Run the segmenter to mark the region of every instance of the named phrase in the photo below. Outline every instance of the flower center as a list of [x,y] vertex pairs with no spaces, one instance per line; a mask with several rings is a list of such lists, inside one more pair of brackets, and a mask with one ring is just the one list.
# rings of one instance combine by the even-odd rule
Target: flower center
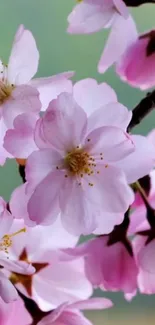
[[77,148],[75,149],[74,149],[66,155],[65,160],[65,166],[71,175],[79,175],[82,173],[89,173],[90,171],[90,166],[91,164],[89,162],[90,158],[89,154],[82,149],[78,148]]
[[13,237],[21,233],[26,231],[26,228],[23,228],[18,231],[8,235],[9,234],[4,235],[1,242],[0,243],[0,251],[3,251],[8,254],[8,248],[12,246],[12,237]]
[[0,81],[0,105],[4,103],[11,95],[13,88],[14,90],[14,85],[12,84],[13,85],[6,84],[2,81]]

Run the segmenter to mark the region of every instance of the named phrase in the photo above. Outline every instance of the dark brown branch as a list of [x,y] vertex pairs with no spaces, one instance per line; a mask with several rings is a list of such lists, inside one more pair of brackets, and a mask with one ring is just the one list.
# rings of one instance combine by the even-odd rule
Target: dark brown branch
[[129,132],[143,120],[149,113],[155,109],[155,90],[151,91],[153,92],[147,94],[147,96],[143,99],[141,101],[133,110],[132,112],[133,114],[131,121],[128,127],[128,132]]
[[139,6],[143,4],[152,3],[154,4],[155,2],[155,0],[123,0],[127,6],[135,7]]

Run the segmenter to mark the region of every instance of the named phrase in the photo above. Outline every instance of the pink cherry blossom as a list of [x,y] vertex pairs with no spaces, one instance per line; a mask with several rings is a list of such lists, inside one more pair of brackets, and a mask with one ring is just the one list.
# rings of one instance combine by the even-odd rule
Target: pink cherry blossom
[[18,238],[18,234],[22,233],[23,229],[19,230],[19,227],[17,232],[8,234],[10,233],[9,232],[13,222],[13,217],[9,212],[7,209],[6,204],[2,198],[0,198],[0,239],[1,237],[0,244],[0,264],[2,268],[0,272],[0,295],[2,299],[6,302],[8,302],[16,299],[17,297],[17,293],[14,287],[8,279],[3,272],[4,269],[18,273],[28,274],[32,274],[33,273],[35,269],[29,264],[25,262],[18,262],[12,258],[13,259],[8,258],[9,250],[11,246],[16,235],[17,235]]
[[80,3],[76,5],[71,13],[68,18],[68,22],[69,24],[68,28],[68,32],[72,34],[85,34],[97,32],[99,30],[103,28],[106,28],[112,25],[116,18],[121,16],[125,18],[128,16],[128,10],[125,4],[122,0],[82,0],[84,1],[80,1]]
[[[29,156],[26,167],[27,187],[27,191],[32,193],[31,197],[28,203],[28,211],[30,219],[39,224],[51,224],[56,218],[60,210],[63,224],[67,230],[78,235],[82,233],[86,234],[95,230],[98,226],[98,221],[103,215],[103,211],[115,214],[124,213],[133,199],[133,195],[131,190],[127,184],[124,172],[119,168],[115,166],[115,162],[120,160],[134,151],[134,145],[129,135],[119,127],[120,119],[111,125],[110,122],[112,108],[106,111],[104,107],[94,112],[94,115],[88,118],[85,112],[74,100],[71,94],[64,93],[51,102],[44,116],[37,123],[35,135],[35,141],[40,150],[33,153]],[[110,226],[112,227],[119,222],[116,216],[116,221]],[[93,129],[92,118],[95,122],[95,129]],[[116,107],[114,102],[114,111]],[[103,121],[101,124],[101,115]],[[117,124],[118,122],[118,126],[112,126]]]
[[135,262],[134,257],[127,249],[123,242],[117,242],[113,244],[109,244],[109,236],[101,236],[91,240],[75,248],[66,250],[66,253],[74,257],[79,256],[85,256],[85,269],[87,277],[94,287],[98,287],[110,291],[122,291],[126,294],[133,294],[137,287],[137,279],[138,269]]
[[[11,257],[18,262],[26,260],[30,262],[36,271],[33,275],[25,275],[21,272],[19,275],[12,271],[10,276],[12,281],[18,290],[28,297],[31,297],[43,311],[48,311],[67,301],[71,303],[88,298],[92,293],[92,287],[85,275],[84,268],[84,261],[82,257],[78,259],[70,261],[62,261],[63,254],[60,248],[72,247],[77,243],[78,238],[67,233],[63,228],[59,219],[54,225],[48,227],[38,226],[31,228],[27,227],[27,231],[21,235],[20,242],[16,236],[9,251]],[[23,220],[15,220],[10,231],[13,232],[24,226]]]
[[71,304],[65,303],[61,305],[56,309],[42,319],[38,324],[39,325],[49,325],[47,324],[59,325],[61,324],[66,325],[70,324],[71,325],[92,325],[92,323],[82,314],[80,310],[86,310],[93,309],[97,310],[104,309],[112,307],[112,303],[109,299],[103,298],[93,298],[83,301],[79,301],[73,304]]
[[0,324],[3,325],[14,325],[12,324],[21,325],[30,325],[32,321],[32,319],[31,317],[25,308],[23,302],[19,297],[18,300],[8,304],[4,303],[2,299],[0,299]]

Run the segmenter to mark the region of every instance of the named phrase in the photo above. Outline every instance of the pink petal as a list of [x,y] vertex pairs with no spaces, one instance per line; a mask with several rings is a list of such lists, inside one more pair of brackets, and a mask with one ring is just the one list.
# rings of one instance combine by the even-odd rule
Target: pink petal
[[130,15],[128,19],[124,19],[123,17],[119,16],[118,16],[113,25],[107,42],[102,55],[98,66],[98,70],[100,73],[104,73],[113,63],[117,62],[129,46],[136,40],[138,36],[136,28],[134,21]]
[[20,25],[16,33],[11,53],[9,60],[8,69],[8,79],[11,84],[13,84],[12,83],[16,85],[25,84],[30,81],[30,80],[35,74],[37,72],[39,59],[39,54],[34,37],[30,31],[25,29],[23,25]]
[[88,120],[88,126],[89,132],[93,130],[94,129],[104,126],[113,126],[118,127],[126,131],[128,125],[130,121],[132,116],[132,112],[128,110],[125,106],[119,103],[110,103],[98,109],[92,114],[91,115]]
[[[97,170],[99,170],[99,174],[95,172],[93,176],[88,176],[87,181],[95,185],[90,187],[87,182],[87,189],[86,196],[96,207],[97,204],[98,210],[100,207],[100,212],[95,216],[99,218],[103,215],[106,219],[106,212],[111,213],[116,213],[116,225],[118,222],[118,213],[121,214],[125,212],[134,199],[133,191],[131,189],[127,184],[125,176],[123,172],[119,169],[113,166],[108,165],[107,169],[103,165],[97,166]],[[105,227],[105,233],[109,232]],[[98,220],[96,217],[96,222],[98,222]],[[107,223],[108,228],[109,230],[108,221]],[[99,223],[100,225],[100,220]]]
[[7,158],[13,158],[9,152],[7,152],[3,146],[4,142],[4,137],[6,133],[7,129],[7,128],[4,122],[3,118],[1,119],[0,120],[0,131],[1,129],[0,136],[0,165],[3,166]]
[[151,169],[153,169],[153,168],[155,164],[155,149],[151,142],[149,142],[147,138],[143,136],[139,135],[133,135],[131,137],[135,145],[135,151],[128,156],[121,160],[121,161],[117,162],[117,166],[124,170],[125,173],[128,181],[128,183],[132,183],[136,181],[144,176],[150,173]]
[[124,2],[125,1],[119,0],[113,0],[114,3],[117,9],[124,18],[128,18],[129,14],[129,12],[128,8]]
[[74,87],[73,88],[73,95],[77,103],[84,109],[87,114],[88,115],[89,115],[100,108],[110,103],[114,103],[117,102],[117,96],[115,92],[108,84],[104,83],[98,84],[96,80],[94,79],[89,78],[87,79],[81,80],[75,83]]
[[18,296],[17,292],[15,288],[8,278],[0,271],[0,295],[4,302],[8,303],[17,299],[18,297]]
[[[30,198],[31,194],[32,193],[28,194],[26,192],[27,183],[25,183],[16,188],[11,195],[10,201],[9,203],[10,209],[13,215],[16,219],[24,219],[26,225],[33,226],[35,225],[35,222],[31,221],[28,216],[27,208],[27,204]],[[23,227],[22,225],[21,229]],[[20,201],[19,199],[20,197]]]
[[51,224],[55,221],[57,217],[59,212],[58,201],[60,189],[62,186],[65,179],[64,174],[63,172],[58,171],[56,172],[52,172],[47,175],[39,184],[36,188],[30,199],[28,203],[28,211],[30,220],[34,221],[38,224],[42,224],[47,225]]
[[37,116],[34,114],[28,113],[30,114],[22,114],[17,116],[14,121],[14,129],[11,129],[7,131],[4,139],[4,148],[9,152],[16,158],[22,158],[20,159],[27,158],[33,151],[37,150],[36,143],[35,145],[34,138],[34,130],[37,119]]
[[94,130],[94,131],[88,134],[85,143],[86,150],[95,158],[95,163],[100,164],[104,164],[117,161],[123,159],[121,158],[127,157],[133,152],[134,152],[135,147],[131,137],[125,132],[121,129],[113,126],[104,126]]
[[60,95],[59,95],[57,99],[52,101],[49,106],[47,111],[43,119],[43,129],[46,140],[50,142],[56,149],[65,152],[80,144],[83,138],[85,132],[87,120],[86,113],[79,107],[70,94],[65,93]]
[[148,244],[145,244],[145,245],[140,251],[138,255],[138,260],[140,265],[143,270],[152,274],[155,274],[155,262],[153,256],[154,256],[155,244],[155,239]]
[[15,88],[12,93],[12,96],[2,105],[4,122],[8,128],[13,128],[13,122],[15,118],[19,115],[23,113],[34,113],[38,115],[39,111],[40,111],[41,105],[39,98],[39,92],[34,88],[30,86],[26,85],[22,85]]
[[43,127],[43,118],[41,118],[37,121],[34,134],[34,139],[36,144],[39,149],[47,149],[52,148],[52,146],[48,140],[47,142],[47,138],[46,140]]
[[52,265],[43,269],[39,272],[37,276],[34,276],[34,282],[35,298],[39,303],[39,296],[43,300],[47,301],[50,305],[50,308],[46,309],[40,299],[40,304],[41,309],[45,311],[50,310],[58,306],[65,301],[72,303],[76,302],[78,300],[83,300],[88,298],[92,293],[92,286],[86,277],[84,270],[84,262],[82,258],[77,259],[72,261],[62,262],[56,262]]
[[104,298],[93,298],[89,299],[76,302],[67,307],[67,308],[71,309],[74,308],[85,310],[97,310],[110,308],[114,305],[113,304],[110,299]]
[[[62,312],[62,313],[56,320],[55,317],[55,312],[57,312],[57,310],[44,317],[38,324],[39,325],[50,325],[48,324],[59,325],[61,324],[66,325],[92,325],[92,323],[81,314],[83,313],[79,313],[77,310],[71,311],[70,310]],[[54,316],[53,314],[54,312]]]
[[77,180],[73,181],[71,178],[67,178],[67,179],[61,189],[60,195],[60,199],[61,217],[62,223],[66,230],[73,234],[78,236],[82,234],[90,234],[96,227],[96,209],[93,205],[92,202],[87,199],[87,196],[84,190],[82,185],[80,186]]
[[56,167],[62,164],[62,158],[59,153],[54,150],[50,149],[41,149],[43,150],[33,152],[29,157],[27,161],[26,168],[26,178],[28,182],[27,188],[28,192],[30,192],[35,189],[35,188],[50,172],[55,171],[56,171]]
[[42,110],[46,110],[51,100],[56,99],[59,94],[64,92],[71,93],[72,91],[72,82],[69,80],[68,79],[72,77],[75,74],[72,72],[64,72],[51,77],[44,78],[40,78],[31,80],[30,85],[38,89],[40,95],[40,99],[42,106]]
[[3,267],[12,272],[15,272],[20,274],[29,275],[33,274],[35,272],[35,268],[30,264],[24,261],[17,261],[9,260],[6,258],[0,258],[0,263]]
[[113,230],[114,226],[118,225],[122,222],[124,218],[124,214],[122,213],[112,213],[104,212],[103,214],[101,213],[100,219],[98,216],[97,223],[97,227],[93,233],[97,235],[108,234]]
[[112,1],[111,0],[111,5],[104,5],[100,0],[96,2],[98,3],[87,2],[87,3],[83,2],[75,6],[72,12],[68,17],[68,21],[69,25],[67,32],[74,34],[83,34],[92,33],[97,31],[103,28],[110,22],[112,18],[115,13],[115,9],[112,5]]
[[[5,206],[4,205],[3,210],[0,214],[0,240],[4,235],[8,234],[9,231],[12,225],[13,221],[13,216],[9,212]],[[3,204],[1,201],[0,203]]]

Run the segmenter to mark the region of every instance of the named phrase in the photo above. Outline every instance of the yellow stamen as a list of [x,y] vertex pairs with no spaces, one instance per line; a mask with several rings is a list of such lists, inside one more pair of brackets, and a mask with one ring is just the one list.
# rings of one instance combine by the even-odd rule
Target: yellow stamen
[[12,246],[12,237],[13,237],[23,232],[26,232],[26,228],[23,228],[11,234],[7,234],[3,236],[2,241],[0,244],[0,251],[4,251],[4,252],[8,253],[8,248]]

